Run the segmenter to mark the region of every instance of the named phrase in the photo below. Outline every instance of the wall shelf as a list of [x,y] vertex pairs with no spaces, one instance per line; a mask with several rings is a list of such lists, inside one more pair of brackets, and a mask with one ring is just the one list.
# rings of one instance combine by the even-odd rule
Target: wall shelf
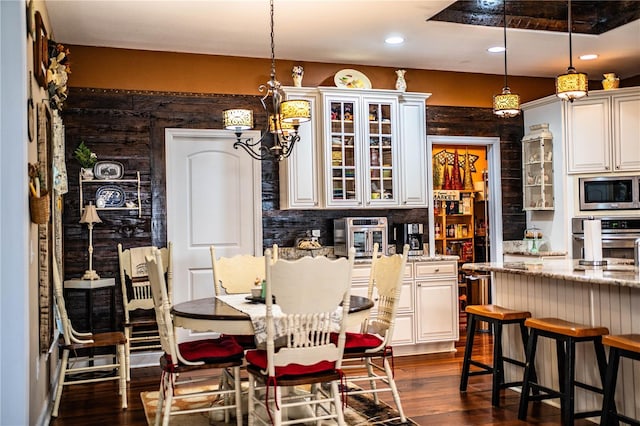
[[[81,172],[79,175],[79,195],[80,215],[82,215],[84,208],[86,202],[91,202],[96,206],[96,210],[101,211],[115,211],[138,210],[138,217],[141,217],[140,172],[136,171],[136,178],[110,179],[84,179]],[[96,197],[96,192],[100,187],[111,186],[120,190],[124,197],[123,205],[99,207]],[[127,187],[129,193],[134,192],[134,198],[127,198]],[[126,206],[126,203],[135,203],[130,207]]]

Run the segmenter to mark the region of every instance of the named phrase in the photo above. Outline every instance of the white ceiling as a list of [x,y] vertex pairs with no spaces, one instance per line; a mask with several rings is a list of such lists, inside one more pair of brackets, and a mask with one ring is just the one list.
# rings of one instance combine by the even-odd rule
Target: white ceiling
[[[503,44],[503,28],[475,26],[425,20],[452,4],[450,0],[275,0],[275,58],[304,61],[497,74],[504,73],[503,53],[487,53],[487,47]],[[80,45],[267,58],[270,54],[269,33],[269,1],[263,0],[46,0],[53,36],[57,42]],[[573,33],[574,67],[598,81],[604,72],[614,72],[623,79],[640,74],[640,19],[598,36]],[[509,75],[553,77],[566,71],[569,59],[568,35],[564,33],[509,29],[507,35]],[[400,46],[386,46],[383,39],[390,34],[402,34],[406,41]],[[578,55],[595,52],[600,55],[596,61],[581,61]]]

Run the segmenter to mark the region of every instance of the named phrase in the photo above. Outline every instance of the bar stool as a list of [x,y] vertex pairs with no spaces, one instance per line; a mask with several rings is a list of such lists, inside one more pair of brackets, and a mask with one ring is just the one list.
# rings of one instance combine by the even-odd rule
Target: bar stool
[[601,425],[615,424],[618,420],[633,425],[640,426],[640,421],[632,419],[627,416],[617,413],[614,400],[618,369],[619,365],[620,357],[626,357],[637,361],[640,360],[640,334],[629,334],[625,335],[607,335],[602,337],[602,344],[610,347],[609,356],[609,360],[605,380],[605,388],[601,421]]
[[[554,318],[530,318],[525,321],[525,326],[530,329],[529,338],[526,353],[526,364],[520,401],[518,419],[526,420],[529,401],[537,401],[555,398],[560,398],[562,423],[566,426],[573,425],[575,419],[600,416],[601,411],[594,411],[575,413],[574,402],[574,387],[577,386],[592,392],[603,394],[603,389],[592,386],[575,380],[575,343],[580,342],[593,342],[595,350],[601,382],[605,382],[606,359],[601,336],[608,334],[608,328],[595,326],[595,327]],[[535,361],[537,342],[539,336],[547,337],[556,341],[559,382],[559,391],[540,385],[533,376],[533,368]],[[539,395],[530,395],[530,390],[541,391]]]
[[[466,392],[469,376],[492,374],[492,406],[499,406],[500,389],[523,384],[520,381],[516,382],[504,383],[504,362],[508,362],[525,368],[525,363],[502,355],[502,326],[510,324],[519,324],[524,348],[526,347],[528,334],[524,323],[526,319],[531,317],[530,312],[509,309],[496,305],[468,305],[465,310],[468,315],[467,336],[460,386],[460,392]],[[493,367],[472,359],[472,353],[477,321],[484,321],[493,325],[494,335],[493,358]],[[470,371],[470,364],[483,369],[476,371]]]

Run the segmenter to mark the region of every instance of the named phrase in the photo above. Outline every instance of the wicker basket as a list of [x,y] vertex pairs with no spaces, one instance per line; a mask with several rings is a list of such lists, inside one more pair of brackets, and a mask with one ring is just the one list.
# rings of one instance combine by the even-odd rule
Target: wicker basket
[[50,216],[50,197],[49,193],[45,190],[43,190],[40,197],[36,197],[30,194],[29,200],[30,214],[32,222],[38,224],[44,224],[48,223]]

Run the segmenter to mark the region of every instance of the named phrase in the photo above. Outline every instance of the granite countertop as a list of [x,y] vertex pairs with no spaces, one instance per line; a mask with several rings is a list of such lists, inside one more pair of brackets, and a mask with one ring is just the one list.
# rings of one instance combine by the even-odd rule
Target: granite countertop
[[521,255],[535,257],[560,257],[567,256],[567,252],[559,251],[540,251],[533,253],[527,250],[510,250],[508,251],[503,251],[503,254],[508,255]]
[[[304,250],[293,247],[278,247],[278,254],[280,258],[288,260],[294,260],[306,256],[325,256],[333,258],[335,257],[332,245],[312,250]],[[447,261],[458,260],[459,256],[447,255],[426,256],[409,256],[408,260],[409,262],[424,261]],[[355,258],[355,264],[365,264],[371,262],[371,258]]]
[[640,289],[640,272],[633,265],[633,261],[629,259],[606,259],[609,265],[599,268],[592,268],[579,265],[578,260],[570,259],[548,262],[517,262],[467,263],[462,266],[463,271],[499,272],[535,276],[547,278],[589,283],[614,285],[631,287]]

